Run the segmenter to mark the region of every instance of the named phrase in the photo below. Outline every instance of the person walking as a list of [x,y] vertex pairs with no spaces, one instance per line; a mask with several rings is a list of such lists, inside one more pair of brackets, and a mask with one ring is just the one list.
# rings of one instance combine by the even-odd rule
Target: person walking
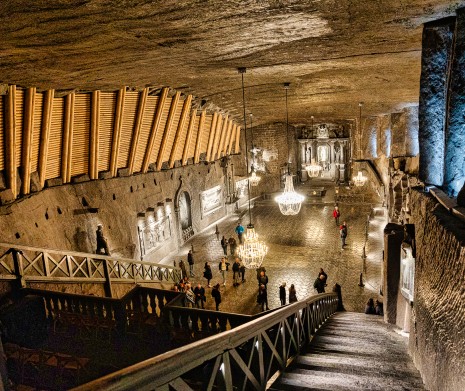
[[265,285],[263,286],[267,287],[268,281],[268,276],[266,276],[265,271],[266,270],[262,270],[257,278],[258,282],[258,286]]
[[245,277],[246,268],[242,262],[241,261],[240,271],[241,277],[241,281],[242,283],[246,282]]
[[181,270],[181,274],[182,278],[183,279],[187,277],[187,273],[186,266],[183,260],[181,259],[179,262],[179,266]]
[[220,285],[219,283],[215,285],[212,290],[212,297],[214,298],[216,306],[216,311],[219,311],[219,306],[221,302],[221,294],[220,289]]
[[191,277],[195,277],[194,270],[194,260],[192,252],[192,250],[189,250],[187,257],[187,260],[189,265],[190,275]]
[[236,256],[235,261],[232,266],[233,274],[233,286],[235,287],[239,285],[240,275],[240,264],[239,257],[238,259]]
[[223,280],[223,286],[226,286],[226,274],[229,268],[229,262],[227,262],[225,257],[223,257],[220,262],[219,265],[219,270],[222,276]]
[[195,287],[193,291],[195,295],[195,304],[197,308],[201,308],[204,309],[204,303],[206,300],[205,294],[205,290],[201,285],[199,282],[196,287]]
[[221,245],[223,249],[224,255],[229,255],[227,254],[228,242],[228,238],[227,240],[223,234],[223,236],[221,240]]
[[316,279],[314,282],[314,287],[317,291],[319,293],[325,293],[325,279],[324,275],[320,274]]
[[339,209],[337,205],[335,205],[333,212],[333,217],[335,220],[336,226],[339,226],[339,221],[340,213]]
[[283,282],[279,288],[279,294],[281,305],[285,305],[286,303],[286,291],[285,286],[286,288],[286,282]]
[[327,280],[328,276],[327,275],[323,269],[324,268],[320,268],[320,270],[318,276],[320,279],[320,276],[323,276],[323,281],[326,287],[327,285]]
[[[104,237],[102,224],[98,224],[96,232],[97,247],[96,248],[96,254],[101,254],[109,256],[110,254],[106,238]],[[103,249],[103,254],[102,252]]]
[[289,290],[289,303],[293,303],[298,301],[296,294],[296,290],[293,283],[290,287]]
[[257,303],[261,305],[262,311],[269,310],[267,296],[267,291],[266,286],[262,284],[263,285],[260,285],[258,294],[257,299]]
[[341,246],[342,251],[343,250],[346,243],[345,243],[348,233],[346,222],[344,221],[342,225],[340,227]]
[[212,272],[211,267],[209,262],[207,261],[204,266],[204,271],[203,275],[207,280],[208,287],[212,287],[211,286],[210,282],[213,276],[212,277]]
[[242,240],[244,231],[245,230],[243,226],[238,221],[237,226],[236,225],[235,231],[238,237],[239,243],[242,244]]
[[231,255],[235,255],[236,247],[237,249],[237,244],[236,240],[232,237],[230,237],[228,241],[229,243],[230,249],[230,253]]

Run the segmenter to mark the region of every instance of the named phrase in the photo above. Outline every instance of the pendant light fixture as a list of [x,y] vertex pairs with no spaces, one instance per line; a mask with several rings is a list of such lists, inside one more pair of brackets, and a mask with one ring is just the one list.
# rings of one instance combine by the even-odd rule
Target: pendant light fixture
[[[359,159],[363,158],[362,157],[362,148],[361,144],[362,140],[362,110],[363,102],[359,102],[359,130],[360,128],[359,135],[359,141],[358,145],[359,153]],[[352,178],[353,182],[355,186],[360,187],[364,186],[368,178],[360,171],[358,171],[358,174]]]
[[253,121],[253,116],[254,115],[250,114],[250,120],[251,138],[251,142],[252,146],[251,150],[252,158],[251,170],[251,174],[249,178],[250,184],[252,186],[258,186],[259,183],[261,179],[261,177],[256,174],[256,168],[255,155],[258,151],[258,150],[254,145],[253,128],[253,124],[252,119]]
[[289,128],[288,105],[288,90],[291,83],[284,83],[285,94],[286,98],[286,133],[288,145],[288,162],[287,166],[288,170],[287,174],[285,176],[285,185],[283,193],[276,197],[275,196],[275,201],[278,203],[280,210],[283,215],[295,215],[299,213],[304,197],[294,191],[293,180],[290,170],[291,158],[290,158],[289,135]]
[[[238,248],[237,253],[245,267],[249,269],[256,269],[260,267],[268,251],[268,247],[264,242],[260,241],[252,223],[251,212],[251,199],[250,190],[251,182],[249,177],[247,181],[248,189],[248,203],[249,223],[243,236],[243,243]],[[241,74],[242,78],[243,111],[244,126],[246,145],[246,163],[248,168],[247,138],[246,110],[245,103],[244,72],[245,74],[247,68],[238,68],[238,72]]]

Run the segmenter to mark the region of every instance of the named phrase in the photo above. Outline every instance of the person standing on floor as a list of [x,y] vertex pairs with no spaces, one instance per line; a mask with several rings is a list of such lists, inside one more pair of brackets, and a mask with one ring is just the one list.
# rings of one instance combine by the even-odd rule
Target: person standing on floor
[[225,257],[223,257],[220,262],[219,265],[219,270],[222,276],[223,280],[223,286],[226,286],[226,275],[229,268],[229,262],[227,262]]
[[237,226],[236,225],[235,231],[238,237],[239,243],[242,244],[243,240],[243,234],[245,230],[243,226],[238,221]]
[[242,262],[241,261],[240,269],[241,277],[241,281],[243,284],[246,280],[245,281],[245,276],[246,268]]
[[235,255],[236,247],[237,249],[237,244],[236,240],[232,237],[230,237],[228,241],[229,243],[230,249],[230,253],[231,255]]
[[341,246],[341,249],[344,249],[344,246],[347,244],[345,243],[348,233],[347,226],[345,220],[342,225],[340,227]]
[[187,277],[187,272],[185,264],[183,260],[181,259],[179,262],[179,266],[181,270],[181,274],[182,278],[183,279]]
[[195,295],[195,304],[197,308],[201,308],[204,309],[204,303],[206,300],[205,294],[205,290],[201,285],[199,282],[196,287],[195,287],[193,291]]
[[[101,254],[109,256],[110,254],[106,238],[104,237],[102,224],[98,224],[96,232],[97,247],[96,248],[96,254]],[[103,249],[103,254],[102,252]]]
[[320,268],[320,270],[318,276],[320,279],[320,276],[323,276],[323,281],[326,287],[327,285],[327,280],[328,276],[327,275],[323,269],[324,268]]
[[262,311],[269,310],[267,296],[267,290],[265,286],[264,284],[260,285],[258,294],[257,299],[257,303],[261,305]]
[[194,260],[192,252],[192,250],[189,250],[187,257],[188,265],[189,263],[190,276],[193,277],[195,276],[194,271]]
[[267,277],[264,270],[262,270],[259,275],[257,279],[258,279],[258,284],[260,288],[260,285],[264,285],[266,289],[268,282],[268,275]]
[[339,209],[337,205],[335,205],[333,212],[333,217],[335,220],[336,226],[339,226],[339,221],[340,213]]
[[324,275],[320,274],[316,279],[314,283],[314,287],[317,291],[319,293],[325,293],[325,279]]
[[213,276],[212,277],[212,272],[211,267],[209,261],[205,262],[204,271],[203,275],[207,280],[208,287],[212,287],[211,286],[210,282]]
[[232,266],[233,274],[233,286],[235,287],[239,285],[240,275],[240,264],[239,257],[238,259],[236,256],[235,261]]
[[212,297],[214,298],[216,306],[216,311],[219,311],[219,306],[221,302],[221,294],[220,289],[220,285],[219,283],[215,285],[212,290]]
[[296,290],[293,283],[290,287],[289,290],[289,303],[293,303],[298,301],[296,294]]
[[285,286],[286,288],[286,282],[283,282],[279,288],[279,294],[281,305],[285,305],[286,303],[286,291]]
[[224,255],[227,255],[228,241],[225,237],[224,234],[221,240],[221,245],[223,249]]

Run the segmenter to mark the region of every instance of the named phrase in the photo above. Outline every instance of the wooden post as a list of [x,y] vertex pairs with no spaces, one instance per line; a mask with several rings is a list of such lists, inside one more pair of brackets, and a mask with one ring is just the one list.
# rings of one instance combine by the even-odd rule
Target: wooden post
[[196,112],[195,110],[191,110],[191,114],[189,123],[186,137],[184,145],[181,164],[184,165],[188,164],[187,163],[188,157],[188,152],[191,144],[192,138],[192,133],[193,129],[196,119]]
[[41,188],[43,188],[45,183],[47,162],[48,156],[48,150],[50,135],[51,124],[53,105],[54,93],[54,89],[45,91],[43,105],[42,122],[40,138],[39,151],[39,165],[38,165],[40,184]]
[[138,104],[137,114],[136,115],[134,128],[129,154],[129,162],[128,166],[130,174],[133,174],[135,161],[140,135],[140,131],[144,114],[148,92],[148,88],[144,88],[144,90],[140,94]]
[[32,138],[34,119],[34,105],[36,90],[36,88],[27,88],[25,96],[23,128],[22,143],[22,156],[21,163],[22,183],[21,194],[30,194],[30,175],[31,165],[32,143]]
[[23,271],[22,260],[20,259],[20,255],[21,251],[13,248],[14,249],[11,249],[14,266],[16,278],[16,284],[18,288],[18,289],[25,288],[26,286],[26,282],[24,278]]
[[223,128],[223,125],[226,121],[227,117],[225,118],[224,118],[220,115],[219,114],[216,128],[216,132],[215,130],[211,154],[210,155],[208,159],[207,157],[207,161],[214,161],[218,149],[220,136],[221,136]]
[[100,111],[100,97],[101,95],[99,90],[92,92],[91,105],[91,116],[90,139],[89,168],[89,176],[91,180],[98,179],[98,165],[99,143],[99,133]]
[[204,129],[206,114],[206,110],[202,111],[200,116],[198,130],[194,154],[194,162],[195,164],[199,163],[200,156],[200,152],[201,140]]
[[5,162],[7,185],[11,190],[14,198],[18,196],[17,184],[16,149],[16,128],[15,111],[16,107],[15,103],[16,97],[16,85],[11,85],[8,89],[8,93],[6,97],[5,114]]
[[74,102],[75,94],[71,93],[65,97],[65,108],[64,119],[63,140],[62,152],[61,169],[61,174],[63,183],[68,183],[71,178],[72,145],[73,133],[74,107]]
[[169,160],[169,167],[173,169],[175,160],[178,147],[179,139],[184,127],[186,119],[191,107],[192,95],[188,95],[184,103],[182,111],[176,132]]
[[103,264],[105,280],[104,287],[105,296],[110,298],[114,297],[112,295],[112,291],[110,274],[108,262],[111,260],[105,259],[102,260]]
[[168,139],[171,132],[172,123],[174,119],[177,106],[180,96],[180,92],[176,92],[176,93],[172,100],[166,124],[158,154],[156,165],[157,171],[160,171],[164,160],[164,155],[166,148]]
[[117,97],[115,113],[114,123],[111,152],[110,161],[110,171],[112,176],[115,177],[117,174],[117,170],[120,140],[121,132],[121,128],[123,120],[126,87],[119,90]]
[[213,142],[217,126],[218,118],[218,113],[214,112],[212,122],[211,124],[210,131],[207,148],[206,155],[206,161],[210,161],[210,157],[212,152]]

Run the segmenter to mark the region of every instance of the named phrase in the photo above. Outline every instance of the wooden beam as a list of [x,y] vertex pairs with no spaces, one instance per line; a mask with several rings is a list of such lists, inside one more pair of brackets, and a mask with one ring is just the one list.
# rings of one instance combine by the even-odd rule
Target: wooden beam
[[195,164],[199,163],[200,155],[200,151],[202,136],[203,135],[206,116],[206,110],[202,111],[200,116],[198,129],[196,143],[194,153],[194,164]]
[[8,88],[8,93],[6,97],[5,114],[5,162],[7,185],[11,190],[15,199],[18,195],[17,182],[16,152],[16,139],[15,135],[16,121],[15,117],[16,103],[16,86],[11,84]]
[[185,99],[182,111],[176,132],[169,160],[169,167],[173,169],[174,165],[178,147],[179,139],[184,127],[186,121],[187,115],[190,111],[192,99],[192,95],[187,95],[189,96]]
[[155,142],[156,136],[158,132],[163,110],[169,90],[170,89],[166,87],[162,89],[158,102],[157,108],[154,119],[152,125],[148,142],[144,157],[141,171],[145,174],[148,170],[148,167],[150,163],[150,159],[152,154]]
[[170,108],[161,143],[157,158],[156,167],[157,171],[160,171],[163,163],[163,159],[167,144],[168,139],[171,132],[172,123],[174,119],[177,106],[180,96],[180,92],[176,92],[176,93],[172,100]]
[[186,137],[184,145],[182,158],[181,162],[182,166],[187,164],[188,157],[188,153],[191,142],[193,129],[196,119],[196,110],[194,109],[195,110],[191,110],[191,114],[189,123]]
[[231,154],[232,146],[234,142],[234,139],[238,126],[237,124],[234,124],[232,128],[231,135],[230,139],[227,146],[226,152],[228,155]]
[[42,119],[40,139],[39,148],[39,161],[38,166],[40,185],[42,189],[45,184],[46,173],[48,157],[48,151],[50,136],[51,125],[53,105],[54,93],[54,89],[46,90],[44,97],[43,104]]
[[148,93],[148,88],[144,88],[144,90],[140,94],[138,104],[137,114],[136,115],[134,129],[130,147],[129,160],[128,169],[129,167],[129,173],[132,174],[134,170],[134,166],[140,135],[140,131],[143,119]]
[[99,90],[92,92],[91,101],[91,116],[90,139],[89,169],[89,177],[93,180],[98,179],[98,167],[99,145],[99,134],[100,112],[100,103],[101,94]]
[[240,152],[240,140],[241,128],[239,127],[237,127],[236,133],[235,144],[234,153],[236,153],[236,154]]
[[30,187],[31,161],[33,136],[34,116],[34,108],[36,88],[32,87],[27,89],[25,95],[22,140],[21,167],[22,181],[21,194],[30,194]]
[[216,127],[218,120],[218,113],[215,112],[213,115],[209,136],[206,154],[206,160],[209,161],[211,155],[214,137],[215,135]]
[[126,88],[124,87],[118,91],[115,112],[113,133],[110,160],[110,171],[112,176],[115,177],[117,174],[117,167],[119,151],[120,142],[121,134],[121,128],[123,120]]
[[65,107],[64,118],[63,139],[62,149],[61,170],[61,174],[63,183],[68,183],[71,179],[71,171],[72,149],[73,130],[74,110],[74,106],[75,94],[71,93],[65,97]]
[[220,138],[226,118],[224,118],[221,116],[219,116],[216,128],[213,144],[212,152],[210,156],[210,159],[206,159],[209,161],[214,161],[215,159],[216,154],[218,150]]
[[227,115],[224,119],[222,126],[217,150],[215,154],[212,158],[212,160],[215,160],[215,158],[220,158],[221,156],[222,144],[223,146],[226,135],[227,129],[229,125],[229,116]]
[[232,125],[233,125],[233,121],[230,119],[228,122],[226,132],[225,131],[225,136],[223,142],[220,143],[220,148],[218,152],[218,156],[219,158],[226,155],[227,153],[227,148],[229,141],[231,133]]

